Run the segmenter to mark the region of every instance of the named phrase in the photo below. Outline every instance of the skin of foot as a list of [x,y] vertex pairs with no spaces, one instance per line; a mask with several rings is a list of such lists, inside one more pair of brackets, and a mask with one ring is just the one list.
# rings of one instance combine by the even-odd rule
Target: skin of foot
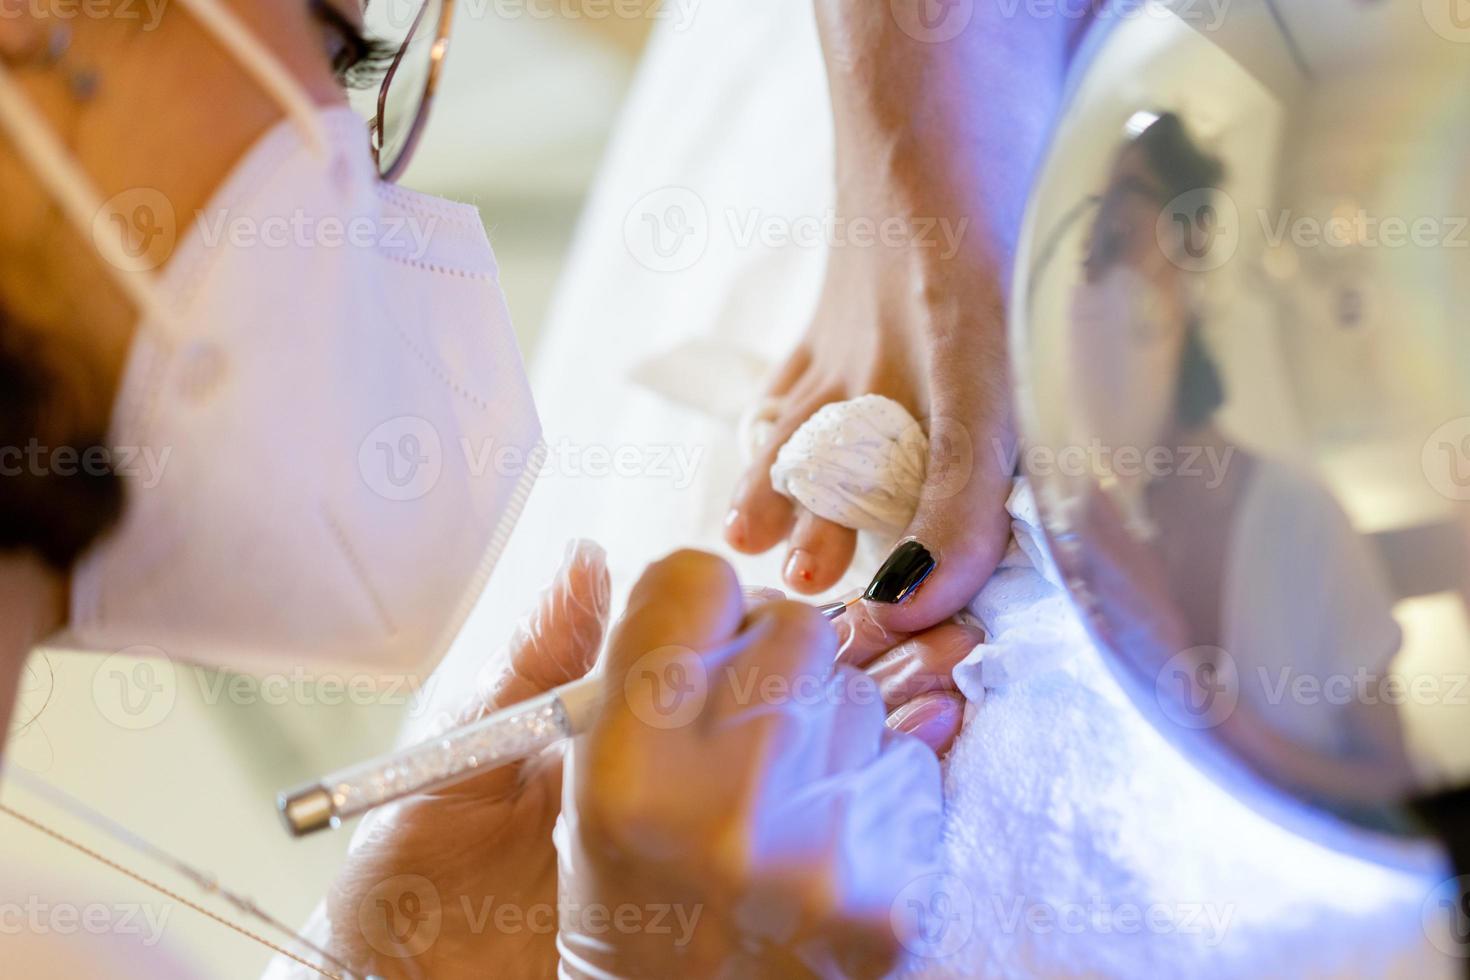
[[917,514],[863,605],[867,627],[901,639],[947,620],[979,591],[1003,553],[1010,530],[1005,508],[1016,461],[1006,338],[1006,293],[1026,196],[1057,110],[1068,64],[1091,11],[1033,16],[987,4],[942,3],[937,0],[815,0],[834,109],[838,218],[880,229],[872,242],[853,240],[831,250],[822,296],[806,334],[768,386],[771,433],[736,488],[724,530],[729,545],[752,555],[785,543],[784,579],[796,593],[816,594],[835,585],[855,556],[856,533],[806,511],[774,490],[768,474],[780,445],[824,404],[876,392],[902,403],[926,428],[931,440],[927,482]]

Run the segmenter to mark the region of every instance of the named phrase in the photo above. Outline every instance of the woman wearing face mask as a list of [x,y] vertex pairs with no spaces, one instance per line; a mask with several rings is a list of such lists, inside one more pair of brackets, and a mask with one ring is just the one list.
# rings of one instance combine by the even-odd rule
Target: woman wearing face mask
[[[1138,612],[1109,624],[1129,650],[1148,650],[1156,668],[1181,651],[1204,647],[1228,651],[1266,754],[1285,760],[1290,742],[1330,757],[1384,761],[1408,776],[1395,710],[1380,699],[1343,705],[1295,705],[1270,694],[1283,676],[1382,678],[1401,641],[1387,587],[1378,568],[1334,498],[1311,475],[1237,445],[1215,416],[1229,395],[1206,341],[1188,261],[1203,245],[1204,222],[1173,239],[1158,232],[1159,216],[1170,203],[1192,193],[1205,209],[1225,178],[1222,165],[1195,146],[1177,115],[1165,113],[1119,151],[1091,234],[1072,313],[1079,436],[1102,447],[1117,466],[1107,466],[1100,490],[1089,494],[1089,527],[1116,566],[1105,579],[1118,587],[1106,605]],[[1168,450],[1167,459],[1209,461],[1155,472],[1123,460],[1146,460],[1153,449]],[[1290,765],[1278,775],[1291,782]]]
[[[0,370],[14,375],[0,433],[27,463],[0,483],[0,709],[8,713],[25,652],[49,637],[81,650],[148,654],[242,671],[351,665],[374,677],[408,675],[437,663],[487,581],[545,452],[488,242],[476,211],[392,185],[423,119],[380,117],[373,135],[346,105],[342,88],[382,54],[362,37],[358,11],[321,0],[185,1],[146,21],[119,16],[70,21],[32,11],[0,19],[0,182],[13,197],[0,219]],[[894,943],[888,912],[897,891],[932,869],[940,803],[938,763],[919,741],[885,734],[883,703],[863,676],[841,669],[831,696],[754,698],[749,691],[826,689],[836,636],[813,609],[776,601],[748,608],[730,570],[713,557],[682,552],[648,571],[606,656],[604,716],[581,743],[554,852],[550,833],[561,792],[560,765],[545,759],[403,805],[334,893],[330,971],[338,975],[482,976],[516,962],[518,973],[680,972],[858,962],[849,972],[880,970]],[[607,607],[607,577],[596,547],[577,547],[530,629],[517,636],[466,709],[471,716],[584,674],[599,650]],[[677,945],[664,932],[605,932],[564,909],[558,929],[490,935],[446,914],[427,941],[369,914],[398,897],[374,892],[380,868],[427,883],[448,910],[492,896],[539,909],[570,893],[584,910],[677,905],[692,916]],[[672,649],[710,680],[680,726],[653,725],[634,697],[648,653]],[[854,848],[861,827],[895,827],[906,848]]]

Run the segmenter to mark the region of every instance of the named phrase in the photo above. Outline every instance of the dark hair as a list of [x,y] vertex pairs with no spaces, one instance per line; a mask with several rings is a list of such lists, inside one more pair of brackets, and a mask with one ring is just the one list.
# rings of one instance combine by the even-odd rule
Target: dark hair
[[[1410,808],[1423,827],[1438,837],[1447,853],[1456,874],[1454,890],[1458,893],[1452,898],[1459,903],[1453,914],[1458,917],[1465,910],[1470,910],[1470,786],[1443,791],[1411,802]],[[1461,954],[1467,958],[1462,976],[1470,977],[1470,938],[1459,932],[1455,935]]]
[[[1225,167],[1220,159],[1202,151],[1192,139],[1179,116],[1173,113],[1163,113],[1136,137],[1131,145],[1141,150],[1150,170],[1163,187],[1161,207],[1184,195],[1197,194],[1207,197],[1217,191],[1225,176]],[[1175,400],[1176,420],[1186,428],[1195,428],[1206,423],[1225,402],[1226,394],[1220,373],[1202,338],[1202,323],[1193,315],[1186,327],[1185,345],[1181,355]]]
[[0,553],[30,552],[58,571],[68,570],[84,551],[119,519],[124,505],[123,481],[114,472],[102,432],[70,431],[75,413],[67,406],[68,388],[47,361],[43,347],[32,332],[22,329],[0,306]]
[[1143,152],[1152,172],[1164,188],[1164,203],[1193,192],[1210,192],[1219,188],[1225,177],[1225,167],[1220,159],[1204,152],[1192,139],[1179,116],[1173,113],[1162,113],[1135,138],[1131,144]]

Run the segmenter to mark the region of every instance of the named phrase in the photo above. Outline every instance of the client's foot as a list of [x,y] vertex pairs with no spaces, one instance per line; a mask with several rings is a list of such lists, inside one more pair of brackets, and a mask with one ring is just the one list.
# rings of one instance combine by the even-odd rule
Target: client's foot
[[926,240],[915,222],[911,242],[870,248],[834,246],[823,297],[806,337],[778,374],[768,393],[769,435],[737,489],[726,525],[727,542],[742,552],[759,553],[788,541],[784,578],[792,589],[809,595],[832,587],[846,570],[855,552],[855,533],[805,510],[774,490],[768,474],[777,452],[794,431],[823,405],[874,392],[903,404],[924,426],[931,440],[927,479],[919,510],[903,538],[919,543],[901,546],[874,590],[874,613],[889,630],[910,631],[935,623],[964,605],[981,587],[1001,555],[1010,528],[1005,509],[1013,463],[1002,304],[993,277],[973,267],[968,256],[944,237],[962,235],[958,218],[941,234],[941,222]]
[[870,393],[885,394],[906,406],[930,431],[928,482],[905,541],[881,573],[867,611],[883,629],[909,632],[936,624],[964,605],[982,587],[1002,553],[1010,529],[1004,507],[1014,466],[1003,298],[1025,202],[1060,100],[1068,62],[1097,5],[1089,4],[1080,18],[1017,18],[991,4],[974,4],[935,27],[926,0],[817,0],[815,6],[834,110],[838,213],[848,223],[831,253],[825,289],[809,333],[775,380],[774,428],[763,452],[741,481],[726,528],[729,542],[743,552],[762,552],[789,538],[785,577],[792,588],[810,594],[832,585],[852,560],[854,533],[805,513],[773,490],[767,473],[781,444],[822,404]]

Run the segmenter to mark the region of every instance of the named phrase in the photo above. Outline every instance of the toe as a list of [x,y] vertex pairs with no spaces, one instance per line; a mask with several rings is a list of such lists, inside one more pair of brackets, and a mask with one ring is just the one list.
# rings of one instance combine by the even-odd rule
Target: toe
[[1010,424],[1007,410],[967,391],[958,396],[948,389],[929,422],[930,442],[928,471],[918,511],[900,543],[874,580],[868,594],[871,617],[890,632],[914,632],[938,623],[968,603],[984,584],[1002,556],[1010,536],[1010,519],[1005,506],[1013,485],[1013,456],[1008,452]]
[[764,443],[756,449],[755,457],[739,483],[724,524],[724,536],[729,545],[742,553],[759,554],[769,550],[788,536],[796,519],[796,509],[791,501],[776,491],[771,482],[770,471],[781,448],[801,425],[833,397],[827,392],[809,384],[787,399],[766,433]]
[[850,606],[836,624],[839,641],[837,664],[863,669],[874,662],[876,658],[896,647],[909,638],[908,634],[891,632],[875,621],[869,613],[872,603],[862,602]]
[[906,640],[868,665],[864,670],[877,682],[884,701],[889,710],[895,710],[908,702],[934,691],[957,691],[952,672],[984,639],[984,633],[975,627],[953,622],[947,622]]
[[745,554],[761,554],[787,538],[795,520],[795,508],[791,501],[775,491],[770,482],[769,466],[757,463],[746,474],[737,488],[724,524],[724,536],[730,546]]
[[887,725],[892,730],[917,737],[941,756],[949,751],[963,726],[964,700],[961,695],[945,692],[925,694],[894,711],[887,719]]
[[784,568],[784,579],[790,587],[803,594],[814,594],[830,588],[836,584],[851,562],[856,547],[856,532],[821,518],[803,508],[798,508],[798,514],[790,539],[790,548]]

